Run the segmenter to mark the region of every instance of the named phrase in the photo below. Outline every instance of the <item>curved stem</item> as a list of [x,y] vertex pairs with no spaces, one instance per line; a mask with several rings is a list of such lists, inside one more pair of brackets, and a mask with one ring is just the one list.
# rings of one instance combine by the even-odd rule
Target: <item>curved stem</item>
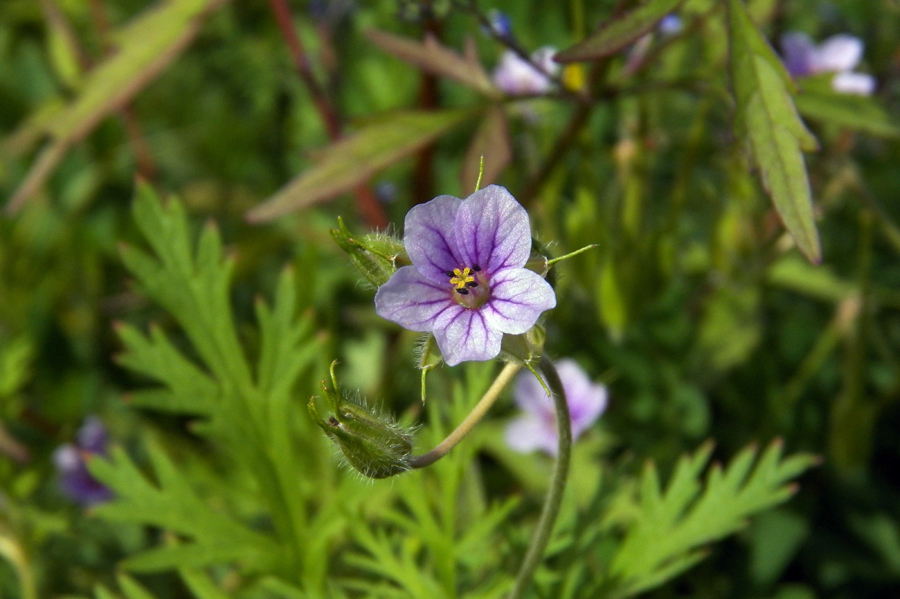
[[521,599],[530,584],[548,543],[559,511],[568,476],[572,442],[571,424],[566,395],[556,369],[546,356],[542,356],[539,366],[546,378],[552,392],[555,406],[559,441],[558,457],[551,478],[551,483],[539,521],[527,553],[508,599]]
[[457,428],[442,442],[433,450],[420,456],[413,457],[410,463],[411,468],[422,468],[432,464],[444,456],[459,443],[484,416],[516,373],[521,369],[522,365],[518,363],[507,363],[504,368],[475,407]]

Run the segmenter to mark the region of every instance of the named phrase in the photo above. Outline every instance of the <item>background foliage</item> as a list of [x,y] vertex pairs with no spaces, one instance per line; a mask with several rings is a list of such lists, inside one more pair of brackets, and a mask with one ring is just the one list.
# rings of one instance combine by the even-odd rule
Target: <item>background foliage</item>
[[[425,452],[463,418],[496,373],[489,363],[437,369],[429,377],[429,402],[420,404],[413,335],[375,317],[371,290],[327,232],[341,215],[352,232],[399,225],[410,206],[444,193],[466,196],[484,154],[486,183],[501,182],[531,211],[534,233],[558,255],[595,242],[599,248],[560,264],[556,308],[547,321],[549,353],[574,358],[611,389],[611,408],[575,449],[571,484],[535,597],[677,596],[754,598],[883,597],[900,593],[900,483],[892,467],[900,458],[900,228],[900,144],[900,9],[892,0],[815,2],[757,1],[489,2],[167,0],[4,0],[0,8],[0,266],[0,597],[498,597],[507,592],[539,511],[551,462],[545,455],[514,455],[501,438],[513,408],[501,403],[467,441],[434,467],[389,481],[368,482],[342,469],[305,407],[335,357],[343,383],[409,424],[422,423],[415,442]],[[820,40],[840,32],[862,37],[867,47],[861,69],[877,77],[873,98],[835,95],[824,80],[790,82],[769,44],[791,29]],[[116,491],[116,500],[85,511],[62,495],[50,456],[93,413],[101,416],[114,440],[109,455],[90,459],[93,475]],[[511,99],[492,83],[490,73],[509,43],[527,51],[552,44],[568,62],[554,91],[544,97]],[[490,32],[491,8],[509,15],[514,40]],[[654,27],[670,11],[681,18],[681,31],[667,36]]]

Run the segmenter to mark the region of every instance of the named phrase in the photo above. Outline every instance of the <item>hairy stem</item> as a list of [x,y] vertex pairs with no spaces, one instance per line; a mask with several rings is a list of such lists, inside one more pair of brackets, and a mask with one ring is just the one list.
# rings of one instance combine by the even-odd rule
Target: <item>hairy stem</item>
[[514,376],[523,366],[518,363],[508,363],[503,369],[487,391],[475,407],[457,428],[442,442],[433,450],[425,454],[412,458],[410,465],[413,468],[422,468],[430,465],[443,457],[465,437],[484,416],[497,399],[502,391]]
[[551,483],[539,521],[526,556],[521,566],[513,589],[508,599],[521,599],[530,584],[548,543],[556,520],[560,510],[562,498],[567,482],[572,442],[570,414],[564,389],[556,369],[546,356],[542,356],[539,367],[546,378],[552,392],[555,406],[559,441],[558,457],[551,478]]

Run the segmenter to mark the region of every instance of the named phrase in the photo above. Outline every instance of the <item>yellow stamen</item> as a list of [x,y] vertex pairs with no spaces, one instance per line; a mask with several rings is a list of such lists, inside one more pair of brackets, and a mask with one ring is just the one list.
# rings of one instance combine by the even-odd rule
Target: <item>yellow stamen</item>
[[469,267],[465,267],[462,271],[458,268],[453,271],[454,276],[450,279],[450,283],[458,290],[467,288],[467,284],[475,281],[474,274],[473,276],[472,271]]

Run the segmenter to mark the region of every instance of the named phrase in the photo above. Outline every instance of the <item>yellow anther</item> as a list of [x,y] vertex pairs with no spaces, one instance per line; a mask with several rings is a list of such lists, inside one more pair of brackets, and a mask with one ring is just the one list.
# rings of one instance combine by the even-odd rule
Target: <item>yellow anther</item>
[[475,281],[474,274],[473,276],[472,271],[468,266],[462,270],[458,268],[453,271],[454,276],[450,279],[450,283],[455,286],[456,289],[466,289],[468,284]]

